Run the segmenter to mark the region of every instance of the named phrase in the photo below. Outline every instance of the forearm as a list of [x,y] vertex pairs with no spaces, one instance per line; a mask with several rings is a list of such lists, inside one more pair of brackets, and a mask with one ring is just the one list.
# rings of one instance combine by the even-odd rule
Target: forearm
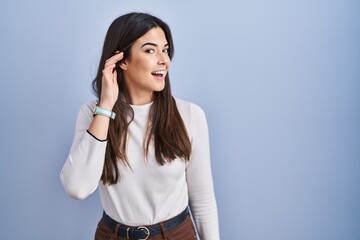
[[195,186],[197,185],[189,186],[189,195],[190,199],[189,203],[197,228],[199,234],[201,239],[208,240],[219,240],[219,228],[217,208],[215,196],[213,188],[212,183],[208,183],[206,187],[204,184],[201,188],[201,185]]
[[88,130],[94,137],[101,141],[105,141],[107,139],[109,124],[110,120],[109,117],[104,116],[100,115],[95,115],[93,120]]

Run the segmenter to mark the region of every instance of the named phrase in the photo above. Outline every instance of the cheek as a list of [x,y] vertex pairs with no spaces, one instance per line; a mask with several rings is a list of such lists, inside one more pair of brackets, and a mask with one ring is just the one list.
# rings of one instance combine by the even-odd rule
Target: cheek
[[146,63],[146,61],[140,60],[136,60],[131,63],[131,67],[128,69],[130,74],[134,77],[136,76],[139,77],[146,74],[148,71],[149,73],[149,68]]
[[148,59],[139,59],[136,64],[136,71],[147,72],[152,72],[154,67],[152,66],[156,66],[156,61],[155,63],[152,61]]

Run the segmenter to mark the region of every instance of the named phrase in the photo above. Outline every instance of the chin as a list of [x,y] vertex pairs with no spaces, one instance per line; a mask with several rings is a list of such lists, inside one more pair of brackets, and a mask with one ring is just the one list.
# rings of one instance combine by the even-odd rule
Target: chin
[[154,87],[153,91],[155,92],[159,92],[163,90],[165,88],[165,84],[161,84],[163,85],[155,86]]

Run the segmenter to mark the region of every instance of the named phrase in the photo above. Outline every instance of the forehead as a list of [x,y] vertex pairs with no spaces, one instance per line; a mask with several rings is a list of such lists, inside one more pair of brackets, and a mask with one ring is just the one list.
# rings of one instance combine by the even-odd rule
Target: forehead
[[147,42],[151,42],[159,45],[163,45],[167,44],[167,42],[165,34],[161,27],[156,27],[151,29],[150,30],[136,41],[135,44],[142,44]]

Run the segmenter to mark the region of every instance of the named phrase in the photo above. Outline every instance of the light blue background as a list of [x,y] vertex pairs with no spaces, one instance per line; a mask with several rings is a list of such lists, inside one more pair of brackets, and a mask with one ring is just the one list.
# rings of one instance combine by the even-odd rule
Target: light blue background
[[173,31],[176,52],[171,71],[172,88],[176,96],[199,104],[207,113],[211,139],[213,173],[217,198],[222,239],[271,240],[360,240],[360,12],[360,0],[272,0],[214,1],[116,0],[88,1],[0,0],[0,56],[1,102],[0,229],[1,239],[92,239],[96,225],[102,211],[97,192],[83,201],[72,200],[64,192],[59,179],[59,173],[68,153],[72,140],[77,112],[83,103],[94,98],[90,86],[95,74],[106,30],[114,18],[131,10],[151,12],[168,22]]

